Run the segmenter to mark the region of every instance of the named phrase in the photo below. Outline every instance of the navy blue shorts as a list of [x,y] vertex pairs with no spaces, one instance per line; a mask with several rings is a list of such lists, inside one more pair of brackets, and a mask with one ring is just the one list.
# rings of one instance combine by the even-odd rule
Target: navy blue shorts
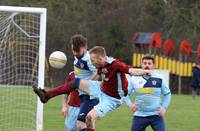
[[165,126],[164,122],[163,117],[157,116],[159,115],[153,115],[155,116],[150,116],[144,117],[134,116],[132,123],[131,131],[145,131],[145,130],[147,126],[151,126],[154,131],[167,131],[165,130]]
[[99,99],[90,99],[90,96],[88,95],[80,95],[80,100],[81,102],[80,107],[80,111],[78,116],[78,120],[84,122],[85,122],[86,115],[87,115],[89,111],[91,111],[94,107],[96,105],[99,103]]

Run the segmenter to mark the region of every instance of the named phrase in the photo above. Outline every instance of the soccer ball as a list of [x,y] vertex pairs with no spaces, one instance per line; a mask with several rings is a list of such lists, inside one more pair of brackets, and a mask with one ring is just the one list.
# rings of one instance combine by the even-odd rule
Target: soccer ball
[[66,65],[67,59],[66,55],[62,52],[60,51],[55,51],[51,53],[49,57],[49,62],[50,66],[57,69],[61,69],[62,68]]

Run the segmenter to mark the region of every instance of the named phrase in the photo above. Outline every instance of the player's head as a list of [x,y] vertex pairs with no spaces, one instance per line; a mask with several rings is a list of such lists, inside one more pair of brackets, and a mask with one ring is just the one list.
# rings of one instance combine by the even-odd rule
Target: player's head
[[104,66],[104,65],[106,61],[106,55],[107,57],[106,53],[105,48],[100,46],[96,46],[94,47],[89,51],[92,64],[97,68]]
[[79,59],[82,58],[82,57],[87,50],[87,37],[86,39],[83,35],[79,34],[75,34],[77,35],[73,35],[70,40],[70,42],[72,50],[74,56]]
[[141,65],[143,69],[153,69],[154,68],[154,64],[155,60],[154,61],[154,56],[150,55],[146,55],[142,58],[142,62]]

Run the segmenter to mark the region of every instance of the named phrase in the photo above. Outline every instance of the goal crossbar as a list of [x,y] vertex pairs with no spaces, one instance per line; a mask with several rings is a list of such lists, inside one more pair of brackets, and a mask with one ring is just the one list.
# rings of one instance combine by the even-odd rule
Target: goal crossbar
[[0,6],[0,11],[11,12],[18,12],[33,13],[37,13],[44,14],[42,13],[46,14],[47,9],[45,8],[41,8],[27,7],[23,7],[9,6]]

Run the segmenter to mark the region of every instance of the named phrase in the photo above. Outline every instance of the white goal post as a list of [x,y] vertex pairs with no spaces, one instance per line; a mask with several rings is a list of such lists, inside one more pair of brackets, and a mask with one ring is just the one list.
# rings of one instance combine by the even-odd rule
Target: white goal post
[[36,85],[39,87],[44,88],[45,62],[46,24],[47,11],[46,8],[19,7],[8,6],[0,6],[0,131],[43,131],[43,105],[33,92],[31,86]]

